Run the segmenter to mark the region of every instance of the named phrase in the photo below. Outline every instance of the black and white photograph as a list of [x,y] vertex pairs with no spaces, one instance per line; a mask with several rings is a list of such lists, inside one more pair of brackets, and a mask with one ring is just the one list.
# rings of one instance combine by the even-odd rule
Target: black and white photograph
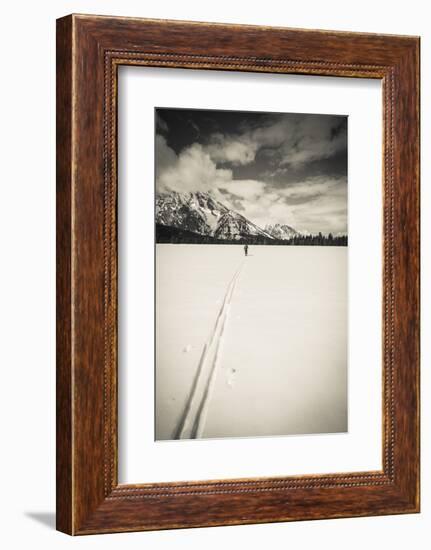
[[1,541],[3,549],[80,550],[225,550],[289,547],[302,550],[427,549],[431,522],[431,452],[427,428],[431,425],[431,368],[431,337],[431,300],[431,162],[420,162],[431,147],[430,9],[427,2],[312,0],[289,3],[216,1],[63,0],[39,2],[4,2],[3,23],[2,148],[0,313],[2,330],[2,455]]
[[274,436],[347,432],[347,116],[310,114],[174,109],[159,108],[155,110],[156,332],[156,440]]

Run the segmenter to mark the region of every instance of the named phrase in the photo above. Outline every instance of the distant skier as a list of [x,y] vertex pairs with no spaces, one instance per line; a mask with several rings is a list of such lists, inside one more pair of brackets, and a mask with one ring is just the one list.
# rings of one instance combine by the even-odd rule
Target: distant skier
[[245,256],[248,256],[248,244],[245,244],[244,246],[244,250]]

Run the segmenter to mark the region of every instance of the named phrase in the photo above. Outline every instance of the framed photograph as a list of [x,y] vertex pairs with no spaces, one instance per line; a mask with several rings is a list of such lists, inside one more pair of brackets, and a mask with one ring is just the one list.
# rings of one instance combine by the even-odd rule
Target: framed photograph
[[419,512],[419,37],[75,15],[57,20],[57,529],[72,535],[99,533]]

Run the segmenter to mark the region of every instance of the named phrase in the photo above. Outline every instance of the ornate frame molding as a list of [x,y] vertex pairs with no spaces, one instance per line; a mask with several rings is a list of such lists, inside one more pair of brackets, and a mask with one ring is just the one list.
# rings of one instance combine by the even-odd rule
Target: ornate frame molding
[[[419,442],[418,429],[419,299],[419,216],[419,128],[418,97],[419,45],[418,38],[315,31],[82,16],[71,16],[58,20],[58,141],[57,145],[58,233],[58,444],[58,529],[72,534],[132,530],[414,512],[419,510]],[[199,482],[119,485],[117,474],[117,243],[116,220],[117,175],[117,70],[120,65],[161,66],[197,70],[201,69],[376,78],[383,81],[384,125],[383,193],[384,197],[383,334],[383,471]],[[180,38],[193,32],[193,39],[180,45]],[[216,38],[230,42],[219,51]],[[197,44],[207,41],[208,54]],[[256,46],[258,36],[265,41],[264,47]],[[276,57],[268,56],[268,49],[278,52]],[[407,135],[410,141],[402,143],[401,136]]]

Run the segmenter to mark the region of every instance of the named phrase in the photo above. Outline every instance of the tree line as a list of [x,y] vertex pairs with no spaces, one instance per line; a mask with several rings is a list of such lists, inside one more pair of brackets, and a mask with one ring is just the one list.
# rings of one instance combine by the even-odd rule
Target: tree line
[[298,235],[293,237],[286,242],[286,244],[308,246],[306,245],[314,246],[347,246],[348,242],[348,238],[347,235],[333,236],[331,232],[327,235],[323,235],[320,231],[317,235]]
[[348,240],[347,235],[339,236],[333,236],[330,232],[327,236],[320,233],[316,235],[297,235],[288,239],[271,239],[260,235],[243,237],[239,239],[217,239],[208,235],[203,235],[186,230],[184,230],[170,226],[165,226],[160,224],[156,224],[156,242],[162,244],[162,243],[177,244],[219,244],[223,245],[230,244],[266,245],[275,246],[347,246]]

